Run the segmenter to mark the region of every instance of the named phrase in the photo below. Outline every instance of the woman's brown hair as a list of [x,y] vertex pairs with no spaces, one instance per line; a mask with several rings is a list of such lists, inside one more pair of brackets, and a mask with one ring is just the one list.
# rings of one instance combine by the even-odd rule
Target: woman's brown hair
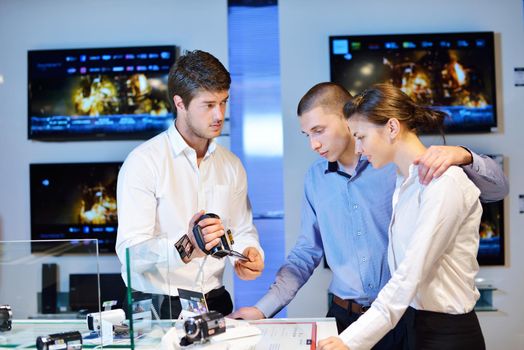
[[385,125],[390,118],[395,118],[404,123],[409,129],[417,134],[424,132],[433,132],[438,131],[444,138],[444,119],[448,117],[446,113],[416,104],[411,98],[398,88],[389,84],[376,84],[356,96],[344,105],[344,116],[348,119],[357,114],[363,116],[369,121],[378,125]]

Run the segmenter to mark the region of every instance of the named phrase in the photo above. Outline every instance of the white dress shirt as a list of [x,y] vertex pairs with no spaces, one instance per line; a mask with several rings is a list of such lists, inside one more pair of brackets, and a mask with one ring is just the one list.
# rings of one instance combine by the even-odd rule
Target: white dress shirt
[[206,293],[223,285],[222,279],[226,260],[209,257],[203,267],[203,278],[196,281],[199,268],[203,258],[196,258],[187,264],[183,263],[174,245],[188,230],[188,224],[193,215],[201,209],[219,215],[225,227],[231,229],[235,242],[233,249],[241,252],[248,247],[255,247],[263,254],[253,222],[251,209],[247,195],[247,181],[245,171],[239,159],[229,151],[212,141],[199,167],[195,150],[188,146],[173,124],[168,130],[147,141],[136,148],[128,155],[119,173],[117,189],[118,219],[119,223],[116,247],[117,254],[122,264],[122,273],[124,280],[128,285],[126,266],[126,248],[130,247],[131,288],[144,292],[178,296],[177,288],[201,290]]
[[463,314],[471,311],[479,297],[479,293],[475,286],[474,279],[479,267],[476,258],[479,242],[479,227],[482,210],[479,199],[480,192],[467,177],[461,168],[454,166],[450,167],[443,175],[426,186],[419,183],[417,166],[411,164],[407,180],[398,174],[393,200],[393,212],[389,230],[388,263],[393,276],[380,292],[368,311],[342,333],[340,337],[352,350],[369,349],[397,324],[409,305],[416,309],[452,314]]

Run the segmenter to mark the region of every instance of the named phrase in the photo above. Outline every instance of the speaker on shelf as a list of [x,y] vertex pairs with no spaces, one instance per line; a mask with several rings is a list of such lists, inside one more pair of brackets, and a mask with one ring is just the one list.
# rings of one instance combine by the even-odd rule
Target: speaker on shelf
[[41,297],[42,313],[47,314],[51,314],[56,313],[57,309],[58,276],[57,265],[56,263],[46,263],[42,265],[42,290]]

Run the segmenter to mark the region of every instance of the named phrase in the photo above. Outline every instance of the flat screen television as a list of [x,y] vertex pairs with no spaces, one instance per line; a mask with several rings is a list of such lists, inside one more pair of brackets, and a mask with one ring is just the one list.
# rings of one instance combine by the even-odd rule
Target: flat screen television
[[[118,173],[122,163],[118,162],[106,163],[79,163],[57,164],[30,164],[30,184],[31,240],[65,240],[98,239],[98,248],[100,253],[115,253],[117,226],[116,189]],[[33,253],[43,252],[56,247],[58,242],[39,242],[31,245]],[[73,248],[64,250],[63,254],[84,252],[79,245],[78,249]]]
[[504,246],[504,200],[491,203],[482,203],[483,211],[480,228],[480,238],[479,249],[477,259],[480,265],[504,265],[505,261]]
[[[477,259],[480,265],[505,265],[504,228],[504,200],[495,202],[489,203],[482,203],[483,211],[480,227],[480,236],[479,249]],[[489,155],[495,160],[503,167],[503,155]]]
[[147,139],[166,129],[172,119],[167,92],[167,82],[169,70],[175,60],[176,46],[145,46],[139,47],[55,50],[40,50],[28,51],[28,138],[37,140],[63,141],[109,139]]
[[331,80],[344,86],[354,95],[377,83],[390,83],[398,87],[416,101],[446,112],[449,116],[446,121],[446,133],[473,133],[494,131],[497,125],[494,47],[494,32],[470,32],[468,33],[448,33],[356,36],[329,36],[330,56],[330,70]]

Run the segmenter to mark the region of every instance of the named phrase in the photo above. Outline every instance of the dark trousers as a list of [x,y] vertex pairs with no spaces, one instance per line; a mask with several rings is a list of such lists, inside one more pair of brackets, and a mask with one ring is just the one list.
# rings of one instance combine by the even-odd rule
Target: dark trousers
[[[394,329],[387,333],[373,348],[376,350],[408,350],[409,348],[407,332],[408,332],[406,319],[403,317],[399,322]],[[360,317],[360,315],[352,312],[334,303],[332,303],[326,317],[334,317],[336,320],[338,332],[339,334]]]
[[[134,301],[148,299],[152,299],[152,304],[155,310],[160,310],[159,315],[160,319],[175,319],[179,317],[182,309],[179,297],[145,293],[134,291],[132,295]],[[233,311],[233,305],[231,297],[228,291],[223,286],[211,291],[205,295],[206,300],[209,311],[217,311],[225,316],[229,314]],[[124,304],[126,313],[128,314],[127,298]]]
[[485,343],[478,319],[474,311],[464,314],[457,315],[412,309],[414,313],[415,348],[418,350],[431,350],[435,349],[444,350],[485,350]]

